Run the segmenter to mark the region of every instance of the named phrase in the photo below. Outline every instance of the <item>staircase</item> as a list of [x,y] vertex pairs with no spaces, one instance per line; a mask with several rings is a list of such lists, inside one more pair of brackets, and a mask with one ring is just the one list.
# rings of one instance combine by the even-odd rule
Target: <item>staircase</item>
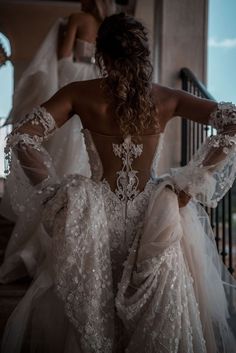
[[[29,285],[29,279],[25,279],[9,284],[0,284],[0,339],[1,341],[5,325],[7,320],[18,303],[25,293]],[[14,226],[14,224],[0,215],[0,263],[2,263],[6,246]]]

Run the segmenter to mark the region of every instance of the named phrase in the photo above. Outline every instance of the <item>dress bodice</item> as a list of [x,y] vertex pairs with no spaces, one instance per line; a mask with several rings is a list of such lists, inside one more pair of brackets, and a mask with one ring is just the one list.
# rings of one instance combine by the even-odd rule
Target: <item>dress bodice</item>
[[[227,353],[235,351],[235,340],[228,324],[233,318],[235,298],[233,291],[236,286],[218,260],[217,251],[209,221],[204,210],[194,202],[180,209],[177,196],[167,185],[189,191],[193,197],[205,196],[210,205],[224,195],[236,174],[236,139],[235,135],[236,106],[222,104],[212,116],[212,125],[220,130],[218,135],[209,137],[192,161],[185,167],[173,174],[157,177],[164,135],[140,136],[140,141],[113,136],[106,136],[87,130],[83,130],[92,174],[91,178],[78,173],[67,174],[61,178],[57,175],[53,161],[42,143],[58,130],[56,122],[44,107],[34,109],[23,121],[19,123],[8,137],[6,151],[12,172],[7,181],[11,187],[11,199],[17,212],[18,220],[9,257],[14,265],[22,258],[27,267],[30,263],[39,263],[39,270],[31,287],[9,320],[3,340],[3,352],[20,352],[25,345],[38,351],[51,352],[117,353],[124,352],[135,353],[150,352]],[[217,164],[209,158],[215,153],[224,153],[224,160]],[[103,179],[112,180],[112,175],[117,182],[113,191]],[[229,289],[230,293],[229,301],[225,294]],[[71,158],[81,150],[75,149]],[[39,251],[42,243],[42,257]]]
[[[147,135],[142,136],[142,143],[134,143],[130,135],[123,140],[120,136],[115,136],[105,135],[85,129],[83,131],[86,148],[88,153],[91,170],[91,178],[96,181],[99,181],[107,177],[112,181],[115,179],[115,186],[114,190],[119,199],[125,201],[125,199],[132,200],[145,188],[146,183],[150,178],[155,179],[157,175],[158,164],[160,159],[161,152],[163,145],[163,134]],[[102,148],[95,143],[99,141],[102,142]],[[150,143],[152,146],[152,151],[148,150]],[[106,167],[108,170],[111,165],[111,169],[106,174]],[[104,152],[105,156],[101,157],[101,152]]]
[[82,129],[83,133],[91,170],[91,179],[97,182],[101,182],[101,186],[105,211],[109,216],[107,223],[110,236],[110,247],[112,255],[112,261],[113,277],[116,278],[115,284],[120,280],[122,272],[122,264],[125,260],[130,246],[138,229],[142,227],[145,214],[150,196],[155,188],[158,167],[163,141],[164,134],[149,135],[141,136],[139,142],[134,142],[130,136],[124,139],[120,136],[115,136],[105,135],[86,129]]
[[95,45],[94,43],[79,39],[78,37],[75,42],[74,53],[74,57],[75,61],[83,61],[90,60],[91,64],[95,62],[94,55],[95,57]]

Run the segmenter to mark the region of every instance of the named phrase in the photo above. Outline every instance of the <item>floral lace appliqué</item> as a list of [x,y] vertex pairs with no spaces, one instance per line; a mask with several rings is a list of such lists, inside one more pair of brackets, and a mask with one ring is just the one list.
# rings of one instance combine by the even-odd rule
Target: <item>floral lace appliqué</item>
[[133,170],[132,166],[133,160],[141,155],[143,151],[143,144],[135,145],[131,140],[131,136],[127,136],[122,144],[113,144],[113,151],[115,155],[122,159],[123,165],[122,170],[117,172],[118,176],[117,181],[117,188],[115,191],[115,193],[120,200],[124,201],[129,200],[133,200],[139,193],[138,187],[139,181],[137,175],[138,171]]
[[[57,128],[56,123],[51,114],[43,107],[39,106],[39,107],[34,108],[30,114],[26,115],[26,117],[17,124],[11,133],[7,138],[7,143],[4,151],[8,166],[5,172],[8,173],[10,168],[11,160],[11,151],[15,146],[20,145],[23,150],[29,147],[40,152],[41,150],[41,145],[43,141],[48,139],[54,133]],[[28,123],[30,123],[32,127],[32,131],[30,133],[26,131],[23,132],[19,129]]]
[[209,124],[215,128],[216,128],[218,132],[222,131],[226,125],[232,125],[236,124],[236,107],[234,104],[225,102],[220,102],[217,106],[216,110],[211,114]]

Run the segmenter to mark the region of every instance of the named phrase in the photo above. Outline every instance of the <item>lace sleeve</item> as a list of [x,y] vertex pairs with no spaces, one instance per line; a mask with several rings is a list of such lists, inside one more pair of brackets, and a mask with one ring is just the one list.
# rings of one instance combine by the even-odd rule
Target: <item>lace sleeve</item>
[[236,106],[231,103],[219,103],[215,111],[210,114],[209,124],[217,130],[217,134],[209,137],[206,140],[188,164],[182,168],[172,169],[172,174],[175,183],[178,189],[184,190],[193,197],[193,198],[210,207],[216,207],[218,202],[226,193],[233,184],[236,174]]
[[56,122],[48,111],[43,107],[37,107],[21,121],[16,125],[14,129],[7,137],[7,141],[5,149],[5,153],[8,167],[6,172],[9,173],[6,184],[11,196],[11,203],[17,215],[22,210],[22,208],[27,198],[32,198],[37,192],[38,196],[46,186],[54,184],[58,182],[54,166],[51,158],[42,143],[49,138],[56,131],[57,127]]

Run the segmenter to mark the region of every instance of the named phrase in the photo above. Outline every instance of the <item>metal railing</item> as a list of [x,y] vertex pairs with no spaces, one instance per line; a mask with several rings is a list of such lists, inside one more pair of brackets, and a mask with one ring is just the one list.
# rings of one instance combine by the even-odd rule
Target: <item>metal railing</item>
[[4,176],[4,172],[6,168],[6,162],[4,156],[5,138],[11,131],[12,129],[12,125],[10,124],[3,126],[4,122],[5,122],[6,118],[0,117],[0,178],[1,180]]
[[[210,217],[211,223],[215,236],[216,243],[218,250],[222,257],[223,261],[227,266],[230,272],[232,273],[236,271],[236,245],[235,241],[236,225],[236,185],[235,182],[232,188],[219,203],[216,209],[205,208]],[[185,165],[207,137],[215,133],[214,129],[209,126],[205,126],[182,118],[182,130],[181,153],[181,166]],[[184,68],[180,71],[180,75],[182,83],[182,89],[190,93],[202,98],[214,100],[213,96],[208,92],[206,88],[195,76],[189,69]]]

